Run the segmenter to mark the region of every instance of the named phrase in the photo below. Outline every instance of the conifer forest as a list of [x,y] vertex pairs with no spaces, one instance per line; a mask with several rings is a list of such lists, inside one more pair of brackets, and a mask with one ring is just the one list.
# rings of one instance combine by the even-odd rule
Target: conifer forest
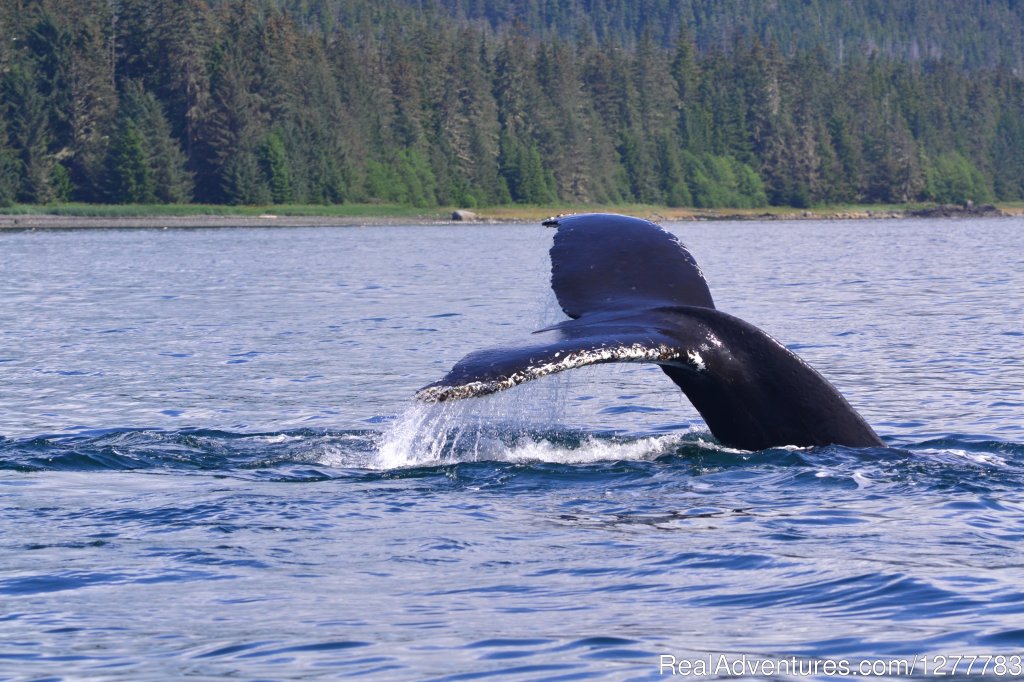
[[360,0],[0,0],[0,205],[77,201],[105,203],[321,204],[380,202],[422,207],[573,203],[641,203],[702,207],[809,206],[823,204],[1024,200],[1024,3],[1017,0]]

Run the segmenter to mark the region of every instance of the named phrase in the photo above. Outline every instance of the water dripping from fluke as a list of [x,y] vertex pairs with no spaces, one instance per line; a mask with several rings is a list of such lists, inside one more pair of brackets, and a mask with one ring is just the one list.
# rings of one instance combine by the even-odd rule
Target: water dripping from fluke
[[542,382],[533,390],[449,403],[414,403],[381,434],[373,467],[381,470],[482,461],[521,463],[536,462],[575,464],[621,460],[650,460],[676,451],[693,434],[682,432],[662,435],[632,436],[587,433],[558,426],[558,410],[550,407],[539,409],[535,406],[557,405],[560,401],[537,400],[536,392],[561,392],[564,388],[557,380],[545,388]]

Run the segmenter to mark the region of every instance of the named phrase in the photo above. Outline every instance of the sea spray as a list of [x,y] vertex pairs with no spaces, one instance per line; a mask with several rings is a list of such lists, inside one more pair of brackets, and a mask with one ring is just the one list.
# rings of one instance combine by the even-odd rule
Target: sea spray
[[[412,402],[381,435],[373,468],[386,469],[436,464],[449,462],[514,459],[508,456],[518,447],[545,440],[540,434],[554,431],[564,416],[569,375],[563,374],[547,377],[516,389],[485,397],[431,404]],[[541,329],[566,318],[551,289],[546,285],[538,289],[534,329]],[[544,281],[539,273],[549,271],[546,249],[538,248],[536,261],[521,265],[536,276],[528,281]],[[551,231],[538,226],[535,238],[550,245]]]
[[385,469],[463,461],[504,460],[510,448],[534,435],[550,431],[557,422],[560,412],[559,382],[539,382],[535,385],[488,397],[432,404],[413,402],[381,435],[375,467]]
[[694,436],[687,430],[664,435],[641,437],[621,437],[608,434],[588,434],[558,426],[563,400],[552,397],[564,392],[564,382],[543,380],[517,390],[481,398],[441,403],[414,403],[395,420],[381,435],[372,468],[387,469],[478,461],[581,463],[601,461],[650,459],[676,451],[681,444]]

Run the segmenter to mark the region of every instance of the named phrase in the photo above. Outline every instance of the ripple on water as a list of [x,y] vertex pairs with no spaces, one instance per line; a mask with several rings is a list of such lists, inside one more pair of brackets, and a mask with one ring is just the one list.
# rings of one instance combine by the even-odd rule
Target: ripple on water
[[[43,600],[55,609],[46,633],[19,618],[0,625],[38,634],[24,663],[44,671],[69,649],[79,651],[78,670],[123,669],[141,673],[157,660],[182,674],[221,675],[234,668],[273,679],[315,671],[406,679],[451,679],[453,666],[479,675],[531,678],[647,675],[660,654],[724,650],[762,655],[863,656],[958,647],[1013,648],[1022,638],[1013,624],[1022,614],[1017,548],[1024,532],[1024,510],[1012,493],[1021,488],[1024,457],[1019,445],[958,436],[903,445],[902,449],[786,448],[754,453],[721,448],[704,432],[631,436],[493,423],[453,425],[443,417],[411,422],[443,433],[407,438],[419,451],[403,454],[388,432],[299,430],[253,434],[208,430],[119,430],[0,442],[0,462],[9,472],[50,473],[47,477],[0,479],[0,499],[31,499],[8,520],[48,528],[47,537],[7,541],[0,593],[13,600]],[[379,459],[389,441],[395,456],[401,465],[386,470]],[[154,612],[163,614],[159,632],[142,635]],[[325,620],[327,614],[361,614],[362,622]],[[102,629],[116,618],[132,639]],[[429,457],[416,458],[432,437],[440,444]],[[400,418],[384,428],[409,428]]]

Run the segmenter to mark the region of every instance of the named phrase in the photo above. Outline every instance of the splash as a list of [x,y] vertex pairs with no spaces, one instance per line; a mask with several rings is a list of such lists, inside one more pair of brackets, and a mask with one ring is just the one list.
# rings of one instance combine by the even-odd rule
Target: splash
[[550,396],[565,390],[560,381],[553,381],[550,385],[536,384],[536,390],[472,400],[429,404],[417,402],[408,409],[382,434],[372,468],[389,469],[472,461],[583,463],[602,461],[651,459],[675,451],[690,434],[686,431],[657,436],[621,437],[580,433],[558,428],[558,406],[564,404],[562,400],[538,400],[534,394],[543,391]]

